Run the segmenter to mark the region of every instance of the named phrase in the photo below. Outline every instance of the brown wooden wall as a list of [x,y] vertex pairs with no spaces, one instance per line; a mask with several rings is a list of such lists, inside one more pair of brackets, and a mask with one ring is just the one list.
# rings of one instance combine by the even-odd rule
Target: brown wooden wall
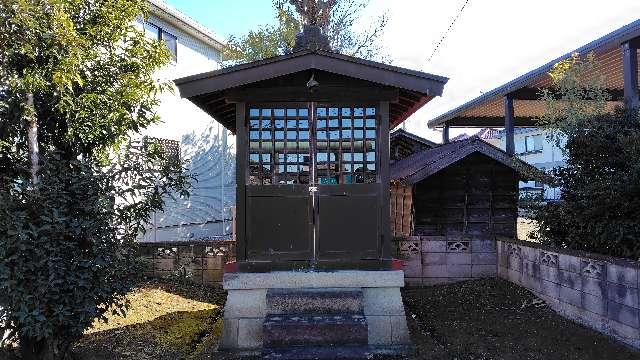
[[415,211],[413,235],[442,236],[456,234],[464,234],[480,240],[492,239],[496,236],[506,236],[514,239],[516,235],[518,176],[514,170],[480,154],[473,154],[416,184],[414,188],[413,203]]
[[390,189],[390,211],[391,219],[390,223],[391,227],[391,233],[393,237],[411,236],[413,228],[413,211],[412,190],[412,186],[399,183],[392,183]]

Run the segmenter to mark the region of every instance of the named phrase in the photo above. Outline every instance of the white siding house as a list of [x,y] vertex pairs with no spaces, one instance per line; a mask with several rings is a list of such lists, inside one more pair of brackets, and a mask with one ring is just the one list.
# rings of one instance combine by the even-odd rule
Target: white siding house
[[[539,169],[547,170],[556,167],[565,165],[565,159],[561,148],[547,138],[548,133],[544,130],[539,128],[516,128],[514,131],[515,153],[520,159],[534,166]],[[556,200],[560,198],[560,189],[550,187],[534,181],[520,182],[519,186],[521,191],[542,192],[546,200]],[[504,150],[506,147],[506,141],[503,130],[483,129],[477,134],[484,140]]]
[[[182,158],[188,161],[190,169],[197,177],[189,199],[176,201],[168,200],[165,211],[154,216],[153,221],[154,225],[140,241],[174,241],[215,238],[231,234],[231,208],[235,202],[234,137],[223,127],[190,102],[180,98],[178,91],[174,86],[174,91],[161,94],[161,103],[158,109],[162,122],[145,130],[143,135],[152,137],[178,141]],[[224,43],[210,31],[192,19],[160,0],[148,0],[150,14],[148,19],[139,19],[138,24],[150,38],[165,41],[173,56],[173,61],[157,74],[160,80],[167,81],[190,75],[220,68]]]

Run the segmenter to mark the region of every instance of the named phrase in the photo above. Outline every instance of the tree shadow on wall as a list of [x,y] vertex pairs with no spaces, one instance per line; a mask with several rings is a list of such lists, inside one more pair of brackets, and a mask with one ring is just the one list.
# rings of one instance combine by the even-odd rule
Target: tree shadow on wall
[[188,199],[167,199],[164,212],[158,213],[152,221],[157,228],[157,237],[153,237],[153,229],[145,236],[145,240],[150,241],[182,240],[203,239],[213,238],[231,233],[232,219],[231,209],[235,204],[235,154],[233,145],[236,139],[227,130],[217,123],[213,122],[201,131],[195,131],[183,136],[180,145],[181,155],[187,162],[187,169],[196,177]]

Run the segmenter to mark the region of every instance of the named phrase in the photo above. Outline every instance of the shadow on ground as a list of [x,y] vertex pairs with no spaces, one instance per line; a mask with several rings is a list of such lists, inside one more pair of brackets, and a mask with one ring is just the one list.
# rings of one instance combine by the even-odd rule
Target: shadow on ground
[[217,309],[212,310],[186,311],[171,313],[145,323],[128,326],[85,335],[74,347],[73,352],[76,359],[94,359],[98,360],[117,359],[200,359],[214,346],[221,331],[222,326],[221,311]]

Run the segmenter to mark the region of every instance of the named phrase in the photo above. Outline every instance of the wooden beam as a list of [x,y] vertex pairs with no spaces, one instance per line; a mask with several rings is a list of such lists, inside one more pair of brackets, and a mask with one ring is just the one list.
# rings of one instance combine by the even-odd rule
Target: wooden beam
[[226,110],[224,110],[220,109],[218,112],[219,116],[223,118],[226,118],[230,116],[231,115],[235,114],[236,109],[234,108],[226,108]]
[[401,96],[410,100],[414,102],[419,101],[422,96],[422,95],[419,94],[412,91],[407,91],[403,90],[402,92],[401,90]]
[[255,87],[253,88],[236,88],[225,91],[225,97],[227,102],[232,103],[250,101],[253,103],[260,102],[297,101],[303,102],[314,101],[318,102],[327,101],[343,101],[346,99],[357,102],[362,101],[382,101],[397,102],[399,99],[399,92],[398,88],[380,87],[344,86],[326,85],[321,84],[312,92],[305,86],[272,87],[264,88]]
[[398,103],[393,103],[393,107],[396,109],[399,109],[401,113],[403,113],[410,109],[415,103],[411,103],[411,105],[405,105],[400,102],[396,102]]
[[236,123],[236,127],[237,131],[236,136],[236,233],[236,261],[242,262],[247,260],[247,254],[246,250],[247,246],[246,229],[246,176],[248,156],[248,136],[246,126],[246,110],[245,103],[237,103],[235,107]]
[[449,138],[449,125],[445,125],[443,128],[442,133],[442,143],[448,143],[450,139]]
[[215,104],[225,104],[225,98],[221,96],[217,96],[219,97],[210,97],[212,98],[203,97],[203,98],[202,102],[206,105],[208,106],[212,106]]
[[[544,88],[525,87],[514,91],[509,94],[512,99],[517,100],[531,100],[533,101],[541,99],[541,94]],[[623,90],[617,89],[602,89],[608,96],[610,101],[624,101],[624,95]],[[559,95],[555,99],[562,99]]]
[[507,154],[512,155],[515,153],[514,130],[514,112],[513,99],[508,95],[504,97],[504,121],[505,137],[506,143],[505,150]]
[[[390,117],[390,123],[389,128],[392,129],[404,121],[429,101],[433,98],[426,96],[420,99],[420,101],[416,102],[411,108],[403,112],[400,116],[396,116]],[[393,104],[395,106],[399,104]]]
[[[500,128],[504,126],[504,116],[484,116],[480,117],[464,116],[454,118],[447,121],[446,124],[452,127],[484,128],[488,127],[491,128]],[[514,117],[514,127],[537,127],[538,123],[537,119],[533,117]]]
[[379,104],[379,128],[378,137],[379,147],[378,154],[379,158],[378,165],[381,189],[380,200],[381,237],[381,242],[379,252],[381,259],[392,259],[391,246],[390,211],[390,177],[389,168],[390,156],[389,133],[390,126],[389,109],[389,102],[382,100]]
[[416,101],[411,100],[411,99],[400,96],[400,97],[397,103],[395,104],[400,105],[407,109],[414,105]]
[[625,106],[629,109],[637,109],[640,105],[640,99],[638,87],[638,66],[637,51],[638,49],[635,43],[629,41],[622,44],[623,79],[624,81],[624,96]]

